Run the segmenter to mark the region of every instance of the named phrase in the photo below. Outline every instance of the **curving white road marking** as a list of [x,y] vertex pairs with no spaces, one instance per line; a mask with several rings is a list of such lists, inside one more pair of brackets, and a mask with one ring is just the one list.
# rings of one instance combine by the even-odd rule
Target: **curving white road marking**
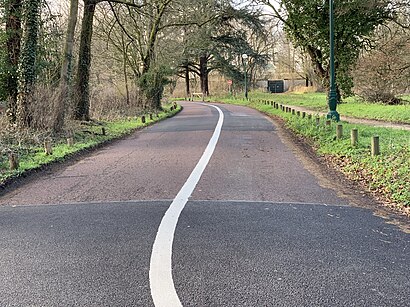
[[224,116],[220,108],[212,105],[208,105],[218,110],[219,114],[219,119],[213,134],[201,158],[185,183],[174,199],[161,221],[153,246],[151,257],[149,274],[151,293],[155,307],[173,307],[182,306],[175,289],[172,274],[172,247],[176,226],[180,215],[201,177],[216,147],[222,128]]

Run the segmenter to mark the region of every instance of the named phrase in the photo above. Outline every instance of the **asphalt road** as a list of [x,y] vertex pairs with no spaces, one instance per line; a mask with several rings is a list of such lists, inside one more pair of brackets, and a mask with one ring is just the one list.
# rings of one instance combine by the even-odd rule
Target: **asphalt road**
[[[222,132],[216,136],[215,128],[221,117],[216,109],[207,105],[184,103],[184,110],[177,116],[136,133],[76,162],[49,172],[0,197],[0,306],[155,306],[179,306],[166,301],[169,289],[160,287],[172,273],[169,283],[182,306],[410,306],[410,236],[369,209],[361,208],[358,199],[342,191],[341,185],[327,180],[303,154],[287,140],[275,124],[256,111],[236,106],[218,105],[223,112]],[[153,245],[158,243],[160,257],[166,248],[158,242],[161,229],[172,236],[171,273],[160,263],[153,266]],[[191,174],[205,151],[210,155],[199,175],[197,184]],[[157,282],[152,275],[157,265],[164,273]],[[174,229],[164,222],[165,216],[177,223]],[[215,148],[209,151],[208,141],[216,139]],[[181,197],[183,188],[194,190],[187,196]],[[170,209],[180,203],[178,215]]]

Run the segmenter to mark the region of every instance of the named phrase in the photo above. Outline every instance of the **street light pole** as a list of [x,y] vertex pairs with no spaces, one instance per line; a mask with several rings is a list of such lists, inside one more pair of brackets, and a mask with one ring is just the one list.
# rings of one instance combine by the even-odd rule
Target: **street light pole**
[[248,100],[248,94],[247,77],[247,69],[248,55],[246,54],[242,54],[242,56],[244,67],[244,77],[245,93],[245,99]]
[[327,119],[332,119],[336,121],[340,121],[340,114],[336,111],[337,105],[337,94],[336,89],[335,70],[334,45],[335,47],[334,40],[334,0],[329,0],[329,6],[330,28],[330,88],[328,100],[329,112],[327,115]]

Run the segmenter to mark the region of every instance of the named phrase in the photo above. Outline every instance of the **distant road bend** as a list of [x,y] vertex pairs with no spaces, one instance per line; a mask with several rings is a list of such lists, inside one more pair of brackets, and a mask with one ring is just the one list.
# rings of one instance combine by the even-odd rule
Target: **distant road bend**
[[356,199],[343,194],[337,183],[331,182],[315,171],[315,166],[283,136],[276,124],[255,110],[238,106],[183,102],[184,110],[177,116],[145,129],[72,163],[31,180],[0,198],[0,306],[306,306],[409,306],[410,288],[410,235],[360,205]]

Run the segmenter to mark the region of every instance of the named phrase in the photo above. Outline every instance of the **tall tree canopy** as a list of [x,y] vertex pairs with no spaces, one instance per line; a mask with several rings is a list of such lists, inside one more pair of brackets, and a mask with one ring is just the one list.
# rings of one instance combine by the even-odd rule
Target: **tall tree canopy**
[[[376,28],[394,18],[395,14],[396,1],[392,0],[338,0],[333,2],[335,7],[335,55],[336,77],[339,90],[345,95],[351,95],[353,86],[352,75],[352,70],[362,49],[372,43],[371,36]],[[312,61],[313,68],[322,81],[325,87],[329,87],[329,1],[317,0],[256,0],[270,7],[273,16],[282,22],[287,33],[294,43],[308,53]]]

